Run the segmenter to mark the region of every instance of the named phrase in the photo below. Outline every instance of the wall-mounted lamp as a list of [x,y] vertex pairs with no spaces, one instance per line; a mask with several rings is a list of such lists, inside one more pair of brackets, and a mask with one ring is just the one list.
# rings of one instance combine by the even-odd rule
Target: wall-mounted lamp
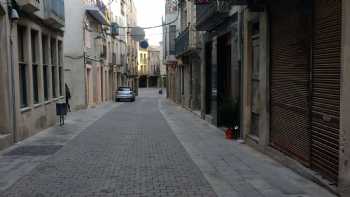
[[10,15],[10,19],[13,21],[17,21],[19,19],[19,15],[16,9],[11,9]]

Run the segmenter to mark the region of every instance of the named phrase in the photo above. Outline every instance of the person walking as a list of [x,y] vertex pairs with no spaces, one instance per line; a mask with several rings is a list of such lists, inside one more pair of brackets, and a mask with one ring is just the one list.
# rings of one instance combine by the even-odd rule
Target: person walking
[[71,94],[67,84],[65,84],[65,95],[67,110],[69,112],[71,112],[71,110],[70,106],[69,101],[71,98]]

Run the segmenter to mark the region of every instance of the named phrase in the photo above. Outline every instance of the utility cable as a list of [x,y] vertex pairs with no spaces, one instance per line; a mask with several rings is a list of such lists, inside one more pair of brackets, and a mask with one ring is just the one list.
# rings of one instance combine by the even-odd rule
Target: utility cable
[[175,19],[167,23],[159,25],[153,26],[144,27],[132,26],[126,27],[120,26],[117,28],[122,28],[126,29],[131,28],[137,28],[148,29],[152,29],[166,26],[170,25],[178,21],[180,13],[179,4],[178,2],[177,13],[177,15]]

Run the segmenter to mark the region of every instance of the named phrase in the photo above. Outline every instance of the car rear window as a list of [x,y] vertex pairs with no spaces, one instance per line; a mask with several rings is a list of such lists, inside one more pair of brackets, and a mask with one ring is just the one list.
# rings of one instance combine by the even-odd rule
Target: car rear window
[[131,89],[126,87],[120,87],[119,86],[118,91],[131,91]]

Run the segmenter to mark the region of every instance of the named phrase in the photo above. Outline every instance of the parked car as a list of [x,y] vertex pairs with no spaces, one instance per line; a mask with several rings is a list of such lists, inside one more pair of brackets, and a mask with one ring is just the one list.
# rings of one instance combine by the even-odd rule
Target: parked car
[[130,87],[119,87],[116,92],[116,94],[115,101],[118,102],[123,101],[127,101],[134,102],[136,98],[134,97],[136,97],[134,92],[133,91]]

